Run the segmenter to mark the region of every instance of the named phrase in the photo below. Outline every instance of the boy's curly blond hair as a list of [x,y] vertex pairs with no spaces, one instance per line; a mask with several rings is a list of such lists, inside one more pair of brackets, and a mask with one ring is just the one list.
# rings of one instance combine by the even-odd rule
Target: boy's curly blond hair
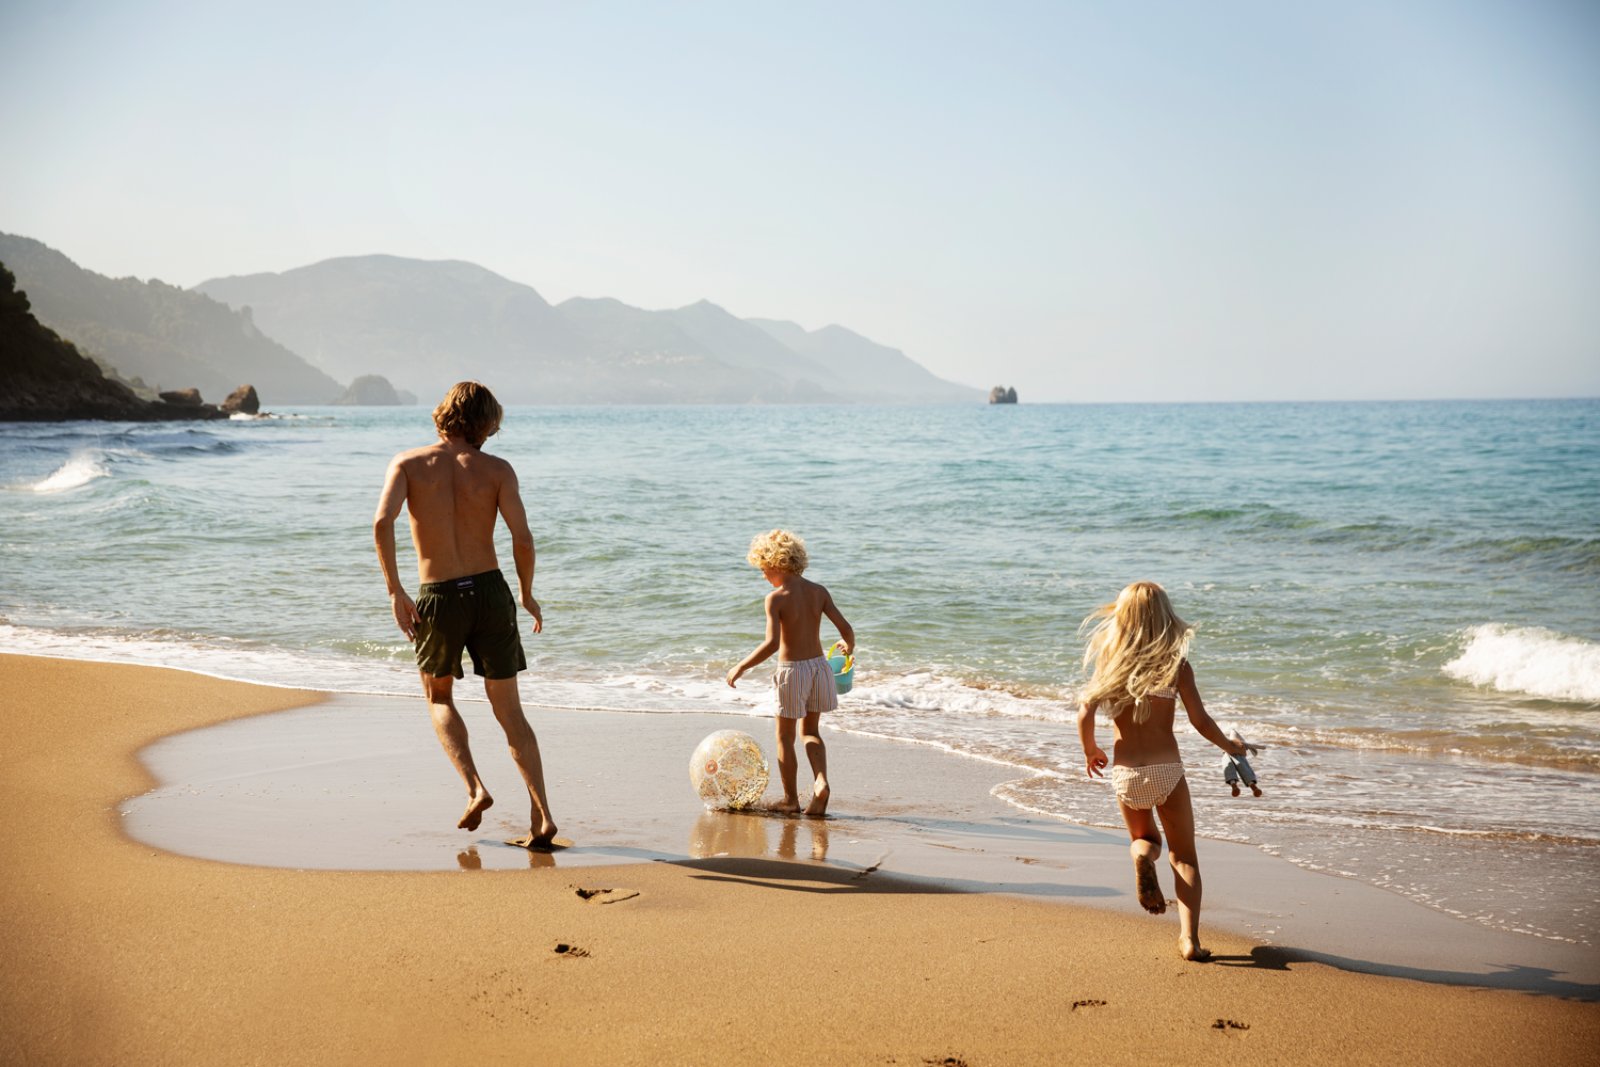
[[808,564],[807,550],[802,539],[786,530],[776,529],[759,535],[752,540],[747,557],[749,564],[764,570],[773,570],[799,575],[803,573]]

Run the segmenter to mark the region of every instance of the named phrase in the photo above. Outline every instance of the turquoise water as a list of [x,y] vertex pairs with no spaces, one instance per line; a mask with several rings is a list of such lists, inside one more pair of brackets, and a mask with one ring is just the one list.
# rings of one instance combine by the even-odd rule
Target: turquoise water
[[[760,639],[763,579],[742,561],[751,534],[782,524],[808,539],[813,569],[861,634],[856,687],[832,722],[844,729],[936,745],[1020,768],[999,794],[1022,807],[1106,826],[1117,818],[1106,788],[1084,780],[1071,715],[1082,647],[1077,621],[1137,577],[1161,581],[1198,632],[1193,661],[1211,712],[1267,747],[1257,764],[1266,797],[1232,800],[1205,742],[1185,746],[1204,833],[1257,843],[1296,862],[1377,883],[1475,921],[1591,943],[1600,932],[1594,881],[1600,850],[1600,595],[1600,401],[1393,404],[513,409],[490,448],[518,466],[537,542],[546,633],[531,639],[530,704],[769,714],[764,672],[730,692],[721,673]],[[167,663],[234,677],[332,689],[412,693],[409,648],[392,625],[371,546],[370,519],[388,458],[431,435],[426,409],[301,409],[286,417],[190,426],[0,425],[0,640],[8,650]]]

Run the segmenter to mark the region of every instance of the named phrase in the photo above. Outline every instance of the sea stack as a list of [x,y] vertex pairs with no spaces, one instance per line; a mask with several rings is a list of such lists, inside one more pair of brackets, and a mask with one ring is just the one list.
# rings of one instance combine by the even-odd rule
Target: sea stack
[[1018,396],[1014,387],[997,386],[990,390],[988,403],[993,404],[1018,404]]

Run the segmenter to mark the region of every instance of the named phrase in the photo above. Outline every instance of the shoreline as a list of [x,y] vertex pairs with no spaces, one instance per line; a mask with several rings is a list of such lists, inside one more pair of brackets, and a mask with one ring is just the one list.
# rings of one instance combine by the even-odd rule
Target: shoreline
[[[1055,1063],[1066,1045],[1088,1046],[1109,1063],[1313,1059],[1350,1063],[1586,1062],[1600,1038],[1600,1008],[1575,1001],[1348,973],[1218,932],[1207,938],[1219,960],[1200,966],[1176,958],[1173,923],[994,893],[958,893],[907,878],[805,861],[715,855],[669,862],[492,873],[307,871],[222,864],[158,851],[122,835],[121,802],[152,787],[136,752],[150,742],[200,726],[318,705],[321,694],[209,680],[175,671],[0,655],[0,678],[28,700],[15,720],[0,787],[12,816],[0,831],[9,876],[0,890],[9,954],[0,982],[9,1063],[445,1061],[539,1055],[564,1062],[655,1063],[666,1061]],[[346,814],[331,802],[322,821],[334,827]]]

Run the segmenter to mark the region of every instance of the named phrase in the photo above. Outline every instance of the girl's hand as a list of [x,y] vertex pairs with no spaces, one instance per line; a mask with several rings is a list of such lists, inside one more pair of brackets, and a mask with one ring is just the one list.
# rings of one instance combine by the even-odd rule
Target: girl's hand
[[1086,767],[1089,778],[1104,777],[1103,769],[1108,764],[1108,757],[1097,745],[1090,751],[1086,752]]
[[730,688],[736,688],[735,684],[737,680],[742,674],[742,668],[736,666],[729,670],[726,676],[726,681]]

